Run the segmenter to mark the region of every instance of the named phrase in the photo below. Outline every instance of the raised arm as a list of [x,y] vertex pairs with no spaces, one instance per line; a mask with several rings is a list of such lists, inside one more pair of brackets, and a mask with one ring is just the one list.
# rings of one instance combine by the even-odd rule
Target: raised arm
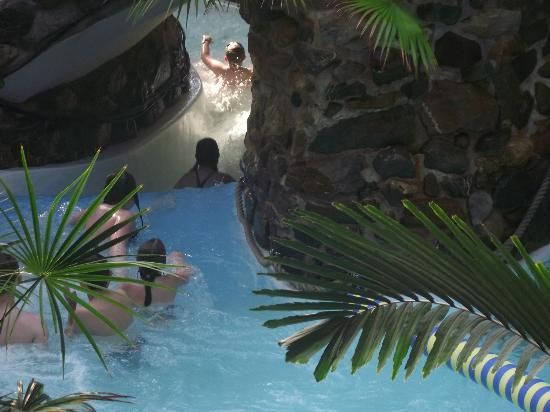
[[[189,267],[182,267],[178,268],[175,268],[171,274],[170,280],[174,287],[180,286],[188,282],[192,275],[192,269]],[[173,251],[168,255],[167,259],[167,263],[177,265],[183,265],[185,264],[182,252],[177,251]]]
[[83,214],[84,214],[85,210],[83,210],[81,211],[76,213],[71,216],[69,220],[69,223],[74,225],[75,224],[79,221]]
[[226,67],[224,63],[211,57],[210,54],[210,43],[214,40],[209,35],[203,35],[201,50],[201,59],[204,64],[213,72],[217,75],[223,75],[226,70]]

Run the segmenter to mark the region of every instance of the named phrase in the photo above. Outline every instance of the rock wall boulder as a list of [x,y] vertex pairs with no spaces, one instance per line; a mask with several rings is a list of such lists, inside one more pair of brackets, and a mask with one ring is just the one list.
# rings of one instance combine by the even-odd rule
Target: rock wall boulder
[[[139,130],[154,124],[156,120],[188,90],[189,57],[185,48],[185,33],[176,18],[170,17],[130,49],[79,79],[61,85],[33,96],[20,105],[0,100],[0,168],[20,167],[19,148],[23,144],[27,150],[28,162],[33,166],[77,160],[92,155],[98,147],[104,148],[136,137]],[[12,70],[17,62],[14,56],[27,54],[52,35],[78,21],[92,9],[101,5],[105,1],[93,0],[75,3],[64,0],[35,1],[7,0],[0,3],[0,74]],[[18,18],[22,25],[2,26],[2,19],[15,13],[19,16],[27,13],[28,19]],[[7,34],[18,31],[11,37]]]
[[[245,143],[247,150],[243,160],[245,176],[251,195],[248,201],[248,217],[259,243],[269,251],[278,247],[269,239],[273,236],[299,236],[280,223],[293,207],[338,215],[328,207],[331,201],[372,203],[407,224],[413,224],[399,202],[406,197],[424,208],[431,199],[478,227],[483,224],[502,237],[512,234],[525,213],[549,166],[550,63],[549,10],[547,1],[537,0],[438,1],[412,0],[407,2],[423,24],[432,41],[440,66],[432,72],[413,75],[404,68],[397,53],[392,53],[386,62],[356,30],[355,24],[322,2],[315,2],[306,10],[273,10],[252,2],[240,12],[250,25],[249,50],[254,64],[253,101]],[[550,239],[550,221],[539,213],[530,238],[532,246]]]

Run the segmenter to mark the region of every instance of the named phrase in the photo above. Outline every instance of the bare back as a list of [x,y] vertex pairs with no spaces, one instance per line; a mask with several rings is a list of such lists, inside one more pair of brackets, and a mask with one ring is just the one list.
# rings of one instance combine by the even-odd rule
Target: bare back
[[199,168],[196,172],[193,168],[180,178],[174,187],[175,189],[188,187],[201,188],[205,188],[236,181],[231,176],[225,173],[213,171],[212,169],[203,168]]
[[[133,323],[133,315],[117,306],[100,298],[94,298],[90,301],[90,305],[96,310],[111,321],[120,331],[124,331]],[[100,319],[84,307],[78,307],[75,312],[82,322],[92,335],[97,336],[111,336],[116,334],[111,328]],[[104,293],[110,298],[127,307],[132,308],[132,303],[128,296],[123,292],[119,291],[109,291]],[[78,333],[80,328],[71,320],[69,332]]]
[[224,80],[224,84],[233,87],[241,87],[245,86],[250,85],[252,77],[252,72],[250,69],[240,66],[230,66],[232,67],[227,67],[221,75]]
[[[134,213],[125,209],[120,209],[104,224],[100,228],[97,233],[98,234],[132,217]],[[105,203],[102,203],[86,223],[86,227],[87,229],[99,220],[103,215],[111,210],[113,206]],[[135,222],[131,221],[110,236],[110,240],[112,240],[127,235],[136,229]],[[114,249],[112,254],[125,254],[125,250],[126,242],[122,242],[125,243]],[[82,212],[72,217],[72,223],[76,223],[82,216],[83,212]]]
[[[22,343],[46,343],[48,339],[47,330],[43,329],[40,318],[38,315],[14,309],[4,320],[0,333],[0,346]],[[0,305],[0,313],[5,313],[8,305]]]

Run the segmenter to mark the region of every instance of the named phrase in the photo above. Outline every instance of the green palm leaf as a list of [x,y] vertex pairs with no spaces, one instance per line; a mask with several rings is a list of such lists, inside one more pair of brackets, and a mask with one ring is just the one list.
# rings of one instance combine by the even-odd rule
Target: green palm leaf
[[[373,40],[373,49],[380,48],[384,62],[392,49],[399,49],[403,62],[417,73],[420,66],[430,69],[437,65],[433,51],[423,29],[416,18],[409,11],[406,4],[400,0],[326,0],[326,4],[331,4],[340,12],[357,21],[357,27],[361,34],[366,35]],[[213,8],[220,9],[222,4],[222,0],[171,0],[168,10],[177,4],[178,14],[185,8],[188,20],[192,6],[198,14],[199,3],[206,9]],[[134,0],[130,14],[132,18],[137,19],[145,15],[160,0]],[[281,0],[277,5],[288,10],[307,7],[308,0]],[[258,1],[263,6],[262,0],[240,0],[240,4],[245,6],[251,1]],[[274,7],[274,1],[269,4]]]
[[[121,169],[112,181],[96,196],[78,221],[72,226],[68,226],[98,157],[99,151],[80,176],[57,195],[50,205],[45,217],[45,227],[42,229],[40,213],[37,206],[37,198],[22,147],[21,155],[27,186],[31,217],[26,217],[19,202],[5,182],[0,178],[0,186],[5,190],[7,202],[0,202],[0,213],[10,232],[3,236],[9,242],[2,244],[2,251],[13,255],[30,277],[22,282],[20,286],[29,285],[24,292],[18,292],[7,284],[0,288],[0,293],[13,293],[16,297],[14,305],[1,315],[0,324],[19,305],[22,310],[29,302],[31,297],[37,293],[38,304],[43,327],[45,327],[44,313],[46,299],[52,314],[55,333],[59,335],[63,369],[65,360],[66,344],[64,333],[65,312],[72,316],[102,362],[106,366],[99,346],[71,307],[71,301],[80,304],[123,339],[129,339],[111,321],[78,296],[71,294],[72,290],[106,301],[139,318],[133,310],[108,296],[91,289],[91,281],[123,282],[158,287],[158,284],[119,276],[98,276],[97,271],[126,269],[143,267],[161,271],[179,266],[131,260],[129,256],[117,256],[117,261],[88,261],[90,257],[106,251],[112,246],[135,235],[144,228],[137,229],[124,236],[113,239],[113,235],[126,224],[134,223],[147,209],[133,215],[128,219],[102,232],[101,227],[132,198],[142,187],[137,188],[92,223],[90,219],[96,214],[105,196],[118,180],[126,168]],[[68,197],[68,202],[63,211],[59,211],[60,203]],[[60,223],[54,231],[54,223],[59,217]],[[14,274],[2,274],[2,276],[11,276]]]
[[91,401],[127,402],[131,397],[102,392],[81,392],[72,394],[55,399],[50,398],[44,391],[44,385],[32,379],[25,391],[22,381],[18,381],[16,393],[0,396],[0,412],[59,412],[80,411],[95,412],[95,408],[88,403]]
[[[526,269],[519,265],[496,237],[491,237],[491,247],[481,242],[472,229],[456,216],[449,217],[437,204],[430,204],[433,215],[429,217],[407,200],[403,205],[424,227],[441,247],[401,225],[372,206],[358,205],[354,208],[336,204],[336,208],[354,220],[361,229],[355,231],[318,214],[298,210],[286,221],[287,225],[320,243],[322,247],[314,248],[293,240],[275,239],[278,243],[312,258],[310,264],[293,258],[273,257],[272,261],[282,268],[298,269],[305,274],[286,274],[282,271],[265,275],[298,284],[297,290],[260,290],[257,294],[275,297],[290,297],[301,301],[260,306],[255,310],[272,311],[298,310],[307,313],[266,321],[265,326],[276,327],[322,320],[316,324],[298,332],[280,343],[287,348],[287,361],[306,362],[318,351],[323,352],[314,374],[317,380],[324,379],[330,370],[334,370],[347,350],[356,342],[352,362],[352,372],[369,363],[378,351],[378,370],[382,369],[389,359],[393,358],[393,379],[403,367],[407,379],[425,354],[430,338],[429,353],[424,361],[423,375],[427,376],[436,368],[453,359],[453,368],[474,367],[491,351],[500,352],[493,370],[515,355],[517,363],[515,383],[519,383],[531,360],[539,358],[533,368],[536,372],[550,361],[550,309],[546,303],[550,300],[549,271],[544,265],[533,262],[519,241],[513,238],[514,243],[526,262]],[[373,236],[362,236],[363,232],[370,232]]]

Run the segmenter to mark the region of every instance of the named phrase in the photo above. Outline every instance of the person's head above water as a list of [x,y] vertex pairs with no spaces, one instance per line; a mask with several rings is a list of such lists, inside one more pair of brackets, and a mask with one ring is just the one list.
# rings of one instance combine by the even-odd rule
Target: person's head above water
[[195,155],[196,161],[195,167],[199,166],[208,167],[216,171],[218,170],[218,162],[220,155],[218,146],[215,140],[209,137],[206,137],[197,142]]
[[17,284],[19,272],[19,266],[17,260],[11,255],[0,251],[0,296],[6,293],[10,293],[13,287]]
[[[115,205],[121,201],[131,192],[137,187],[135,178],[129,172],[125,171],[120,177],[111,189],[105,196],[104,203],[111,205]],[[141,211],[138,193],[136,192],[132,198],[133,202],[138,209],[138,211]],[[107,176],[104,187],[107,187],[116,176],[116,172]],[[140,215],[141,223],[143,227],[143,217]]]
[[[131,173],[125,171],[120,177],[108,193],[105,195],[104,202],[111,205],[115,205],[121,201],[132,191],[137,187],[135,179]],[[116,172],[107,176],[104,187],[107,187],[117,175]],[[133,197],[133,201],[135,205],[139,208],[139,198],[137,192]]]
[[[143,243],[138,250],[137,257],[137,261],[141,261],[165,264],[166,262],[166,250],[162,241],[157,238],[152,238]],[[154,282],[155,278],[161,276],[160,272],[156,270],[148,268],[140,267],[139,269],[139,273],[142,280],[150,282]],[[149,306],[152,300],[151,287],[149,286],[145,286],[145,297],[144,306]]]
[[241,66],[246,57],[244,46],[240,43],[235,41],[230,41],[227,45],[225,49],[225,55],[227,62],[231,65],[236,65]]

